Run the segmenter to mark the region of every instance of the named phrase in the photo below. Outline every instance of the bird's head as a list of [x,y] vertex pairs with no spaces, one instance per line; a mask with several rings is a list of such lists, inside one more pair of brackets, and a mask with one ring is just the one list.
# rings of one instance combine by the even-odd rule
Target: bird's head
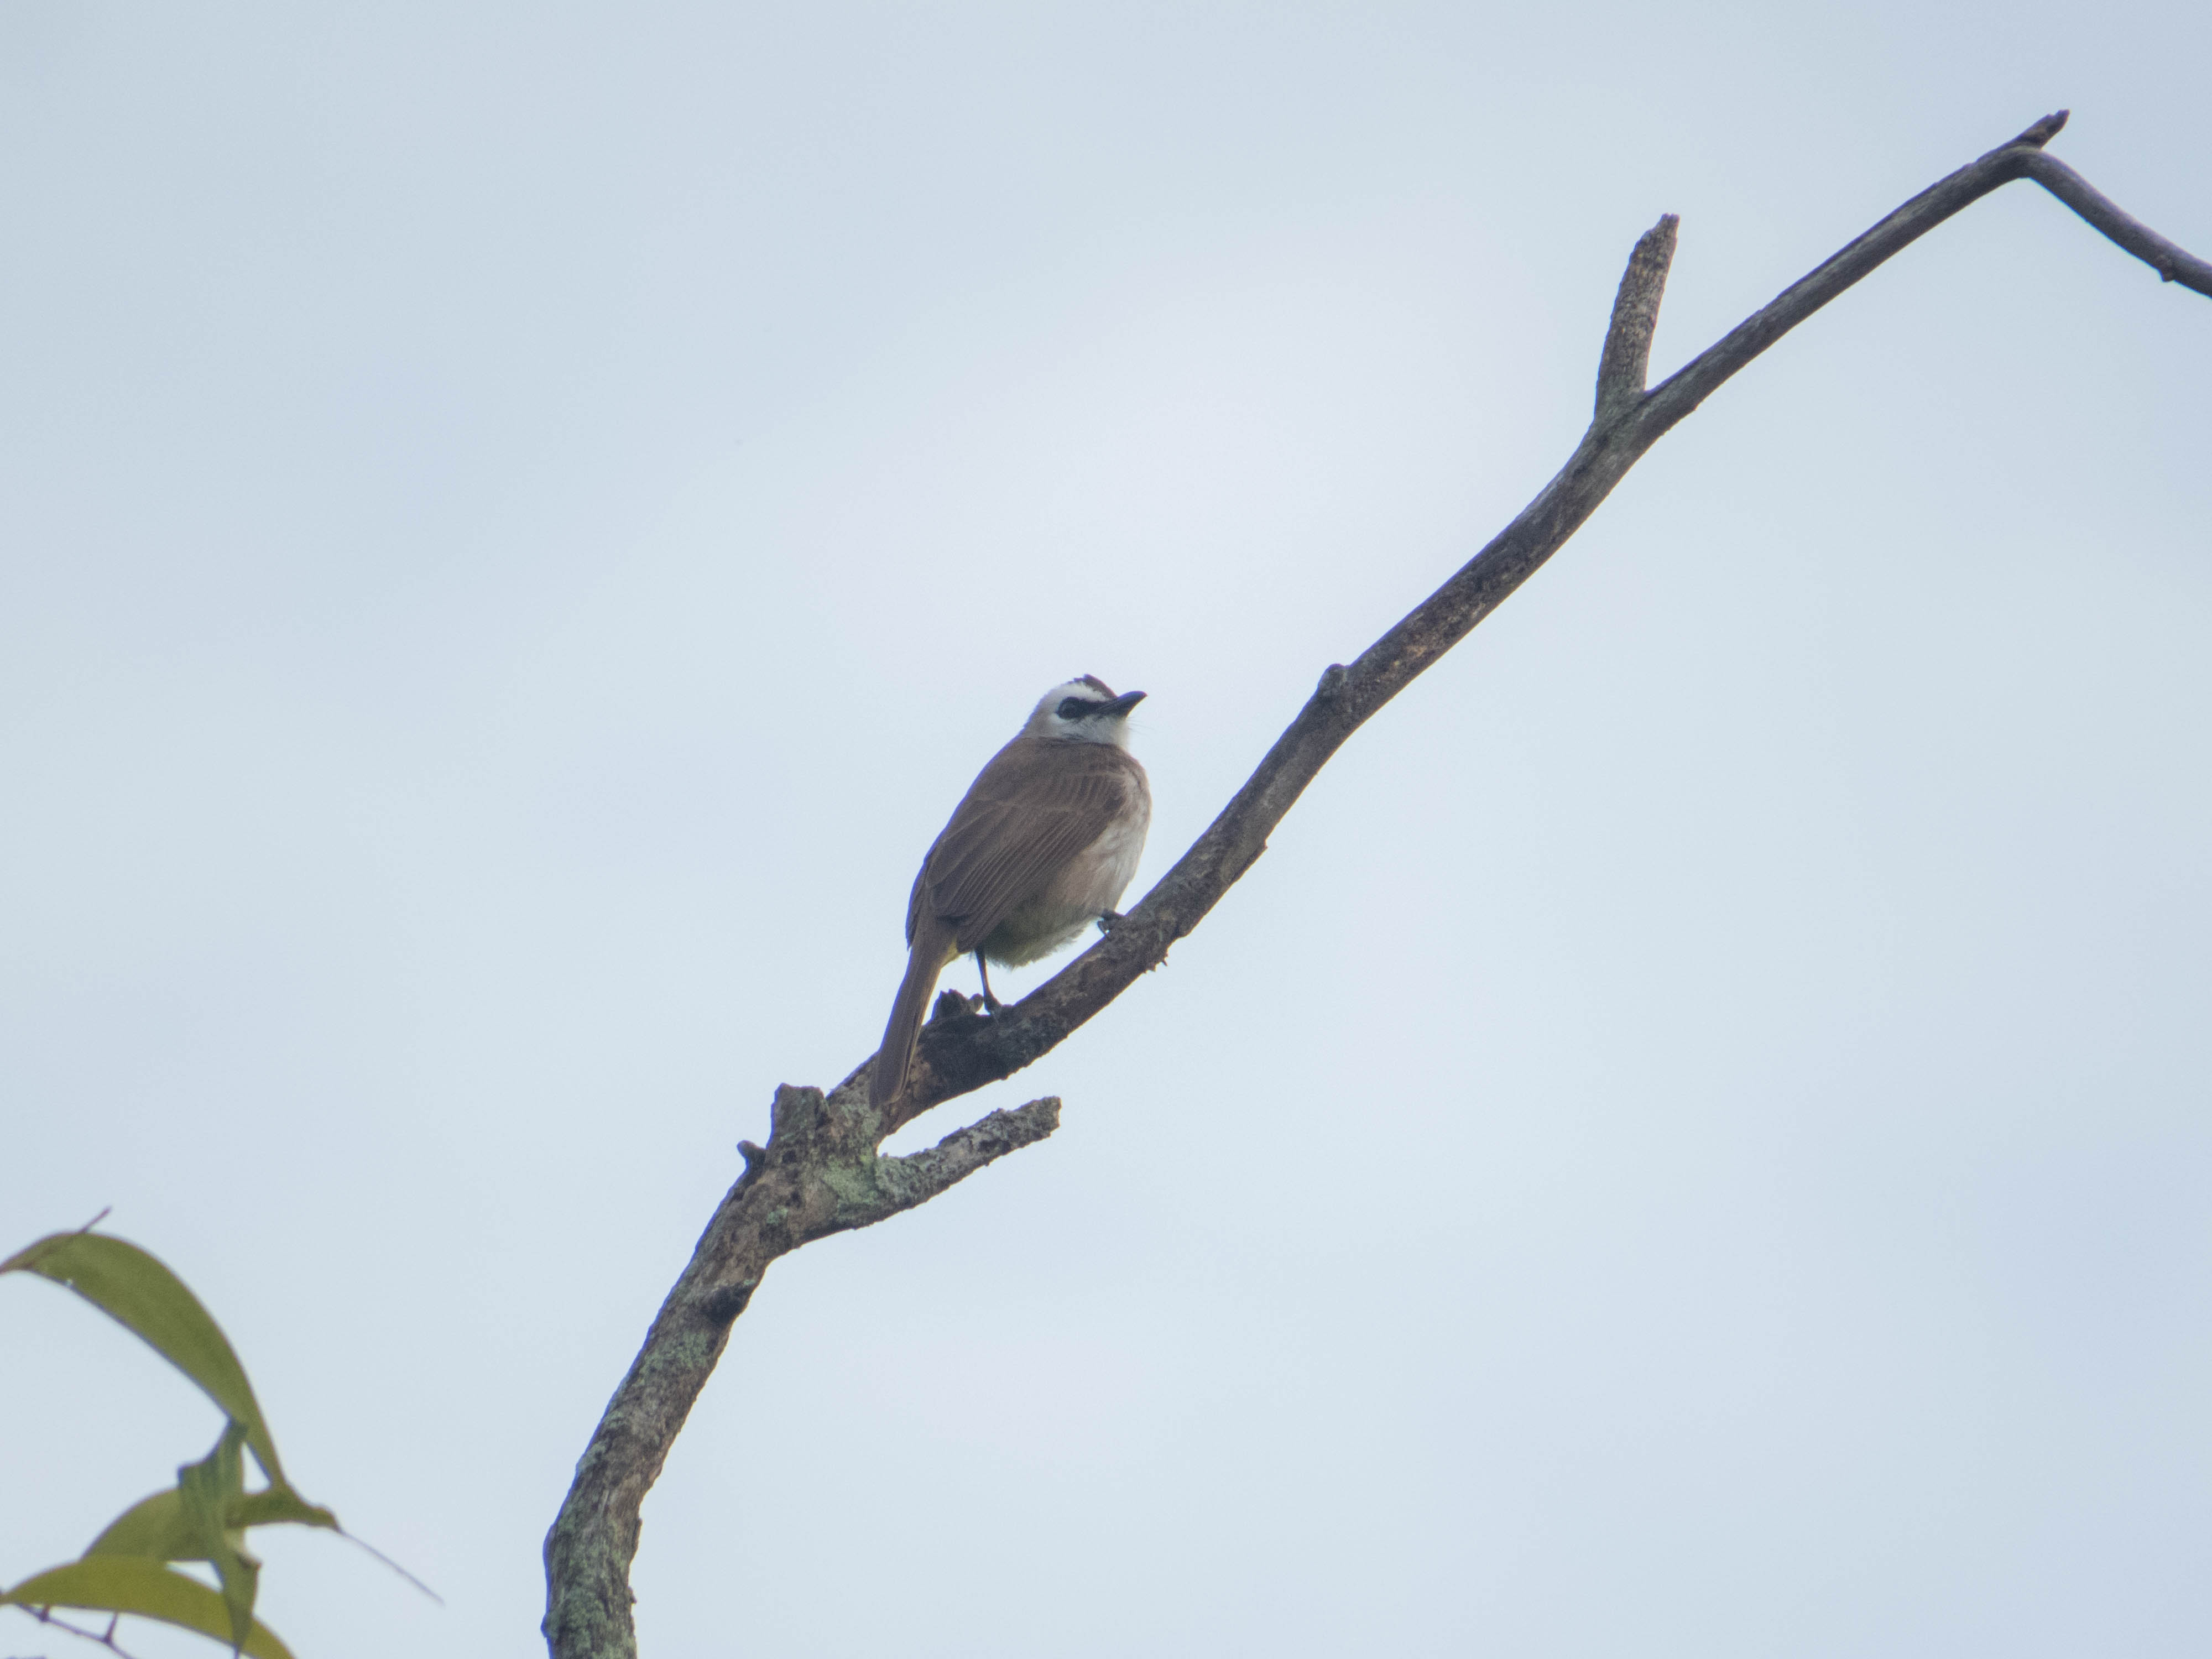
[[1127,744],[1127,715],[1146,694],[1139,690],[1118,696],[1101,680],[1088,675],[1054,686],[1040,699],[1024,728],[1024,735],[1059,740],[1108,743],[1126,748]]

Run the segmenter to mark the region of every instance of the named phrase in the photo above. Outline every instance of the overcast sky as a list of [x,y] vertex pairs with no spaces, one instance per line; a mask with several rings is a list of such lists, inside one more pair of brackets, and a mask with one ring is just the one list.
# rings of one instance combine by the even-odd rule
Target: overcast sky
[[[586,1436],[781,1082],[831,1084],[871,1050],[899,975],[907,884],[966,782],[1048,685],[1083,672],[1151,694],[1136,725],[1158,808],[1134,900],[1217,811],[1332,660],[1349,659],[1511,517],[1573,446],[1622,260],[1662,211],[1683,216],[1654,363],[1666,373],[1910,194],[2063,105],[2058,154],[2169,237],[2212,255],[2211,11],[2199,3],[1762,5],[92,6],[15,3],[0,33],[0,1253],[97,1212],[175,1266],[230,1331],[301,1487],[446,1595],[441,1609],[342,1542],[266,1534],[264,1615],[304,1659],[539,1652],[540,1542]],[[787,1258],[765,1282],[649,1502],[635,1579],[646,1654],[1104,1659],[1129,1656],[2199,1656],[2212,1620],[2212,312],[2021,184],[1950,222],[1788,338],[1662,442],[1549,568],[1341,752],[1198,934],[1044,1063],[908,1133],[1054,1091],[1066,1127],[920,1212]],[[58,1563],[214,1441],[214,1410],[125,1333],[48,1285],[0,1280],[0,1581]],[[0,1614],[0,1654],[74,1650]]]

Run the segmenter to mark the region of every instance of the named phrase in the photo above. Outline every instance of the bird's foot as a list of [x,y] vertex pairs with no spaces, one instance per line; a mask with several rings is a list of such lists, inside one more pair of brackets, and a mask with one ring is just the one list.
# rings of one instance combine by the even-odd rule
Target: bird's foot
[[1110,935],[1118,926],[1127,920],[1122,913],[1109,910],[1101,914],[1096,920],[1097,927],[1102,935]]
[[987,989],[975,1000],[986,1013],[995,1017],[1002,1012],[1005,1005]]

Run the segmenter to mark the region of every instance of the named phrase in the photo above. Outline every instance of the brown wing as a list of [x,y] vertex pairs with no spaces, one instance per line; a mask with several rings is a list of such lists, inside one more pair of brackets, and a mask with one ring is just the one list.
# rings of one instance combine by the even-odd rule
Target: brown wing
[[1037,896],[1073,857],[1097,840],[1124,811],[1133,786],[1134,763],[1121,750],[1109,744],[1049,743],[1018,739],[1000,752],[978,776],[927,857],[910,896],[907,933],[910,943],[924,908],[955,926],[961,952],[974,951],[1020,905]]

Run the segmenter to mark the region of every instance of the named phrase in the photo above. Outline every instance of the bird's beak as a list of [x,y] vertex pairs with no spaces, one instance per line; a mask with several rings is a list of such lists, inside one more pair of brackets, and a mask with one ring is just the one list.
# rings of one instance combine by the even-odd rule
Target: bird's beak
[[1120,695],[1107,703],[1102,712],[1115,718],[1125,718],[1138,702],[1142,702],[1147,694],[1142,691],[1133,691]]

